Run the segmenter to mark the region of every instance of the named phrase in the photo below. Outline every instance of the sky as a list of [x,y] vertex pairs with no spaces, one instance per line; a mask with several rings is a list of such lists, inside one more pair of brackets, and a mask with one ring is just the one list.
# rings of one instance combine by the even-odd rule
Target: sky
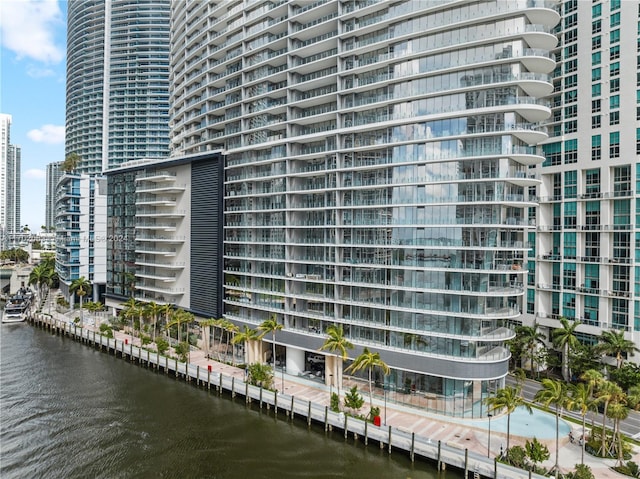
[[33,233],[39,232],[45,221],[45,186],[46,166],[49,162],[64,161],[66,37],[67,2],[55,0],[0,0],[0,113],[10,114],[12,118],[11,133],[11,143],[21,147],[21,223],[28,226]]

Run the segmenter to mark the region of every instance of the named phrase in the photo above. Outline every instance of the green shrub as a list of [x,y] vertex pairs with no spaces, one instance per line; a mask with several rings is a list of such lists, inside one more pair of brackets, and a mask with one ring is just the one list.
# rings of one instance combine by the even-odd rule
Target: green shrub
[[187,342],[183,341],[174,347],[175,353],[177,354],[180,361],[185,362],[187,361],[189,352],[190,350],[190,346]]
[[259,363],[253,363],[247,366],[248,376],[248,380],[250,384],[270,390],[274,389],[273,388],[273,371],[270,365]]
[[158,338],[160,339],[156,339],[156,346],[159,354],[164,355],[167,351],[169,349],[169,345],[168,341],[163,338]]
[[113,338],[114,336],[113,331],[111,326],[107,324],[101,324],[99,328],[101,334],[109,338]]
[[336,413],[340,411],[340,400],[338,394],[334,392],[334,393],[331,394],[330,401],[330,410]]
[[356,386],[354,386],[345,394],[344,403],[345,407],[350,409],[353,411],[357,411],[363,406],[364,402],[363,396],[359,394]]
[[565,479],[596,479],[592,472],[590,468],[584,464],[576,464],[574,472],[570,472],[565,475]]

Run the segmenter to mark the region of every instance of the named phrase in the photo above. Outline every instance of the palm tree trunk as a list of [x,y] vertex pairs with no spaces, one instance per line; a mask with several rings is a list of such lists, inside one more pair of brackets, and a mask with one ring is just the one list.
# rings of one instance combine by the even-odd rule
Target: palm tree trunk
[[370,398],[370,407],[373,407],[372,400],[372,368],[369,368],[368,375],[369,396]]
[[584,455],[586,439],[585,436],[585,428],[586,414],[582,414],[582,436],[581,457],[581,464],[584,464]]
[[606,401],[604,406],[603,415],[602,429],[601,446],[601,454],[606,457],[606,421],[607,415],[608,401]]
[[219,361],[222,361],[221,351],[220,351],[222,344],[224,332],[224,327],[220,326],[221,333],[220,334],[219,344],[217,352],[217,356]]
[[554,468],[556,472],[556,477],[559,470],[559,408],[557,404],[556,406],[556,432],[555,459],[555,463]]
[[507,438],[506,451],[509,451],[510,443],[510,416],[511,412],[508,412],[507,421]]

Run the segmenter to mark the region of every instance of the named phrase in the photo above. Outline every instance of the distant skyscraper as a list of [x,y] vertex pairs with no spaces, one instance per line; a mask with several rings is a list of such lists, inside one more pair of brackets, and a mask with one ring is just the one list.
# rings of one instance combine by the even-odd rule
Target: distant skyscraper
[[56,192],[57,184],[62,176],[63,172],[62,171],[60,162],[56,162],[47,164],[46,175],[46,187],[45,210],[45,226],[48,231],[55,227],[56,221]]
[[57,210],[57,263],[63,290],[77,277],[84,276],[94,284],[94,297],[99,297],[105,289],[106,273],[106,199],[106,183],[89,178],[128,161],[144,158],[163,158],[168,156],[169,34],[170,0],[141,0],[134,2],[126,0],[72,0],[68,7],[66,127],[66,154],[76,153],[81,158],[78,167],[70,174],[65,174],[59,184],[62,195]]
[[2,247],[7,247],[7,238],[21,230],[20,218],[21,170],[20,162],[21,160],[21,150],[19,146],[12,145],[10,139],[10,133],[12,120],[12,116],[8,114],[0,114],[0,230]]
[[96,174],[127,161],[143,158],[163,158],[168,155],[169,37],[170,0],[144,0],[133,2],[126,0],[72,0],[68,6],[66,129],[66,154],[77,153],[81,160],[76,173]]

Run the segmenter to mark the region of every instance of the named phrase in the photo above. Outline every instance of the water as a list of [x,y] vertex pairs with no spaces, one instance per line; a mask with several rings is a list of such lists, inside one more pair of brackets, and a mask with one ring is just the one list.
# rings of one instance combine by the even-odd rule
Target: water
[[405,455],[397,452],[390,456],[373,443],[367,447],[351,438],[345,441],[340,430],[326,435],[319,426],[308,429],[302,420],[291,422],[282,414],[276,419],[264,410],[247,407],[242,399],[231,400],[109,355],[67,338],[55,336],[24,323],[1,325],[0,332],[0,475],[3,479],[21,478],[279,478],[349,478],[456,479],[462,476],[461,472],[449,471],[438,475],[433,464],[418,462],[413,465]]

